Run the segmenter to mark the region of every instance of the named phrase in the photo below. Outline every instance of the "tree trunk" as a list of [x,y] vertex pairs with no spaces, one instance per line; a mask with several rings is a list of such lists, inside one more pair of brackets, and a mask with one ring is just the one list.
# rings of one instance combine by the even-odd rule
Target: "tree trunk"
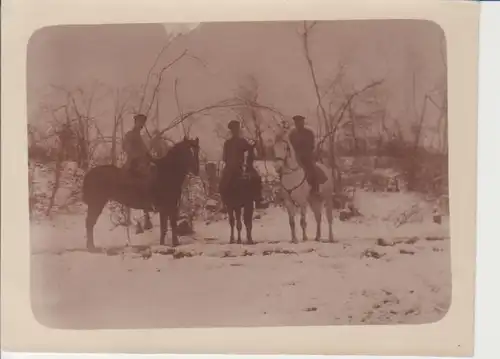
[[55,170],[55,177],[51,195],[48,206],[46,211],[46,215],[49,216],[55,203],[55,198],[58,190],[60,186],[60,182],[62,169],[62,163],[64,159],[64,154],[65,148],[64,148],[66,144],[63,138],[60,138],[60,142],[59,149],[56,159]]
[[113,128],[111,144],[111,161],[112,165],[116,166],[117,162],[117,153],[116,149],[117,145],[117,138],[118,122],[116,117],[113,126]]
[[317,104],[326,126],[326,130],[328,134],[330,134],[328,143],[329,151],[328,149],[329,159],[329,164],[331,168],[334,183],[335,191],[340,190],[341,183],[337,177],[337,168],[335,156],[335,142],[334,138],[335,134],[330,131],[332,124],[329,123],[329,120],[324,107],[321,100],[321,96],[319,90],[319,86],[317,81],[316,74],[309,50],[308,37],[308,31],[306,23],[304,22],[303,46],[306,59],[310,73],[312,82],[314,87]]

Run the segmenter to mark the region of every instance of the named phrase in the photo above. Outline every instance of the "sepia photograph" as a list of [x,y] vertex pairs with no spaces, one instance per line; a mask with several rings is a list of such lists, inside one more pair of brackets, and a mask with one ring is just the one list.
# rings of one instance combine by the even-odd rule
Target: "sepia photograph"
[[31,36],[27,49],[27,133],[29,174],[30,290],[32,313],[41,325],[60,329],[101,329],[388,325],[436,323],[445,317],[450,307],[452,294],[450,240],[447,48],[444,30],[433,21],[409,19],[344,20],[60,25],[41,28]]

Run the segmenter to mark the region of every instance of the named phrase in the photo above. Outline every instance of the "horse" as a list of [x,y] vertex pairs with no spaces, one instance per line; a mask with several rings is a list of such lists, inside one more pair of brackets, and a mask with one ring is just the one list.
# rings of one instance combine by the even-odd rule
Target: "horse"
[[326,166],[320,163],[315,164],[320,185],[319,188],[319,196],[310,196],[311,187],[306,178],[306,174],[303,168],[298,164],[294,150],[290,142],[287,134],[284,133],[277,136],[274,145],[275,158],[274,163],[276,170],[280,176],[281,190],[283,194],[284,205],[288,214],[291,233],[291,243],[298,243],[295,227],[295,219],[297,207],[300,212],[300,224],[302,228],[303,242],[308,240],[306,231],[307,225],[306,217],[307,207],[309,206],[314,214],[316,225],[316,232],[315,241],[321,241],[321,228],[322,210],[324,206],[329,227],[329,242],[334,243],[333,228],[334,188],[333,176]]
[[260,190],[257,186],[254,176],[258,175],[253,167],[254,157],[254,148],[248,151],[244,170],[236,170],[228,181],[225,188],[220,189],[221,200],[227,210],[230,227],[230,242],[232,245],[235,241],[234,234],[235,223],[237,231],[237,243],[240,244],[242,243],[241,233],[243,225],[241,219],[242,211],[243,213],[243,220],[246,230],[246,234],[247,244],[253,244],[252,231],[253,224],[254,202],[255,202]]
[[152,200],[146,185],[131,181],[130,176],[124,169],[113,165],[103,165],[92,168],[84,177],[82,190],[84,203],[87,204],[86,229],[88,250],[95,250],[94,239],[94,227],[104,207],[108,201],[115,201],[133,209],[150,210],[153,206],[160,215],[160,244],[164,246],[168,223],[170,219],[172,234],[172,246],[178,246],[177,223],[179,204],[184,180],[188,174],[199,175],[199,139],[189,139],[185,136],[182,141],[175,144],[166,155],[158,159],[151,159],[156,168],[153,177],[153,186],[154,191]]

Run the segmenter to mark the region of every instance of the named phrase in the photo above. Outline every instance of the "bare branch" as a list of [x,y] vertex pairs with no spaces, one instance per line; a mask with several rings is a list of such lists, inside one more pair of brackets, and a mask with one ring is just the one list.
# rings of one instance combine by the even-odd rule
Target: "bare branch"
[[304,52],[313,84],[317,101],[317,107],[323,118],[326,122],[327,116],[326,111],[322,103],[322,97],[319,90],[318,82],[316,77],[316,73],[314,67],[310,54],[309,45],[309,31],[314,27],[316,23],[314,21],[309,27],[306,21],[304,21],[304,32],[302,37]]
[[383,80],[379,80],[371,83],[367,85],[361,89],[350,94],[347,99],[341,107],[339,107],[333,116],[329,116],[330,121],[333,125],[329,132],[325,134],[321,140],[317,143],[317,149],[319,149],[325,140],[331,136],[335,134],[344,116],[346,110],[350,107],[352,102],[355,98],[368,90],[380,85],[385,81]]
[[176,58],[167,65],[162,68],[159,72],[158,76],[158,80],[155,86],[153,91],[153,95],[149,105],[145,113],[146,117],[148,115],[151,109],[158,92],[161,85],[164,73],[179,61],[187,54],[187,50],[185,50]]
[[[178,85],[178,78],[176,78],[174,82],[174,94],[177,107],[180,119],[184,117],[183,114],[180,104],[178,94],[178,89],[177,91]],[[181,122],[181,123],[184,135],[188,135],[186,133],[186,129],[184,123],[184,121]]]
[[203,113],[214,109],[227,108],[233,107],[233,104],[226,101],[222,101],[222,102],[212,105],[207,106],[197,110],[191,111],[185,113],[181,116],[178,116],[172,120],[170,124],[167,127],[160,131],[160,135],[174,128],[188,118],[194,115]]
[[338,69],[337,74],[334,79],[330,82],[330,84],[323,93],[320,97],[322,99],[327,95],[333,90],[336,88],[336,87],[341,81],[344,75],[345,64],[340,64]]
[[191,54],[186,54],[187,57],[192,59],[199,63],[203,68],[207,69],[208,67],[207,63],[200,58],[196,56]]
[[[203,107],[199,109],[190,111],[184,113],[180,116],[175,117],[168,126],[160,131],[160,135],[174,128],[180,124],[187,119],[195,115],[209,112],[213,110],[222,109],[231,109],[248,106],[249,105],[236,98],[237,99],[231,98],[233,99],[227,99],[211,105]],[[285,116],[275,109],[271,107],[254,103],[249,104],[254,107],[263,109],[278,115],[282,118]]]
[[[245,100],[238,97],[236,99],[243,102],[243,103],[233,105],[236,107],[247,106],[249,106],[268,111],[280,117],[282,121],[285,117],[285,115],[276,109],[272,107],[260,104],[255,101],[249,100]],[[273,116],[272,119],[277,123],[279,123]]]
[[146,95],[146,93],[152,73],[163,53],[170,47],[173,42],[173,40],[178,36],[174,36],[167,40],[169,42],[165,45],[164,45],[157,55],[154,61],[147,74],[144,86],[143,94],[142,94],[139,106],[139,109],[141,109],[144,103]]

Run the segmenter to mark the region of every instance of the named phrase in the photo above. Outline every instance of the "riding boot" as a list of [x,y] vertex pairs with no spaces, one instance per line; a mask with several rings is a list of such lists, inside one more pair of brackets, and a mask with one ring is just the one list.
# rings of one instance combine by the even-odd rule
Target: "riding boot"
[[319,197],[319,184],[315,175],[316,174],[311,173],[309,177],[309,183],[311,186],[310,194],[311,196],[316,198]]

